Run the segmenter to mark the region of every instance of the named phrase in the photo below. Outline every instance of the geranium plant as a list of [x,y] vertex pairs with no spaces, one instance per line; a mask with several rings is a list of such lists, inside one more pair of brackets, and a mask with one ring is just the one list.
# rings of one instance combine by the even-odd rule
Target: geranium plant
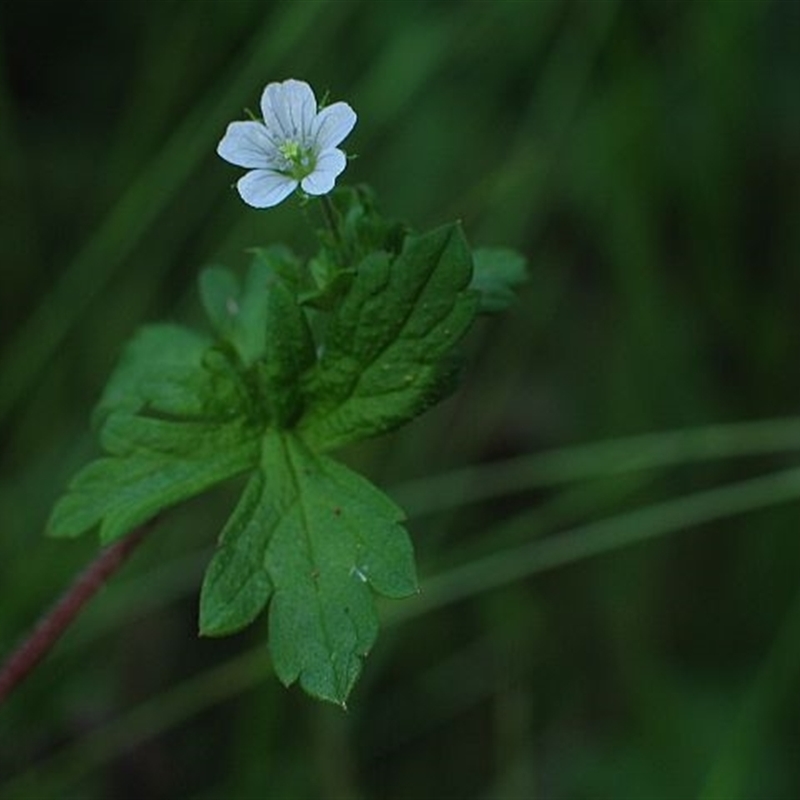
[[244,490],[220,536],[200,592],[199,633],[214,636],[235,632],[269,611],[269,650],[276,674],[287,685],[297,681],[310,695],[344,705],[379,630],[373,595],[401,598],[418,591],[411,540],[403,525],[404,513],[382,491],[329,455],[339,447],[400,427],[452,392],[460,371],[457,347],[479,311],[501,311],[513,298],[513,287],[524,278],[524,260],[503,249],[471,251],[458,222],[421,234],[380,215],[368,188],[333,188],[348,161],[340,146],[356,124],[356,113],[343,101],[320,108],[309,84],[296,80],[268,84],[261,99],[262,119],[231,122],[217,148],[220,157],[248,171],[235,184],[243,201],[256,208],[272,207],[299,191],[302,200],[321,202],[327,226],[319,232],[316,252],[305,260],[281,245],[255,249],[244,278],[218,266],[201,272],[198,288],[210,326],[203,332],[172,324],[147,325],[130,341],[100,400],[94,416],[104,454],[77,473],[50,516],[49,533],[71,538],[97,529],[104,545],[137,541],[145,527],[165,509],[236,475],[246,475]]

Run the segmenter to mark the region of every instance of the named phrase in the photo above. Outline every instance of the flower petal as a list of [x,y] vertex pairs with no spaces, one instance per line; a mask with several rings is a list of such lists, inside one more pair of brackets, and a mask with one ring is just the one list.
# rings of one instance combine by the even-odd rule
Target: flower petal
[[331,149],[324,152],[318,157],[315,170],[302,180],[301,186],[304,191],[311,195],[322,195],[331,191],[339,174],[345,169],[347,163],[345,154],[340,149]]
[[243,201],[254,208],[265,208],[275,206],[291,194],[298,185],[298,181],[290,177],[274,171],[258,169],[246,173],[237,183],[237,189]]
[[308,83],[290,78],[282,83],[269,83],[265,89],[261,101],[261,109],[266,126],[283,140],[290,140],[303,142],[310,137],[317,109],[317,103],[313,91]]
[[261,123],[253,121],[237,121],[229,124],[225,133],[217,147],[217,153],[225,160],[234,165],[247,168],[267,168],[273,165],[277,150],[270,140],[266,127]]
[[353,109],[345,102],[337,102],[321,110],[314,121],[313,132],[314,140],[321,151],[338,146],[352,130],[357,120],[357,116]]

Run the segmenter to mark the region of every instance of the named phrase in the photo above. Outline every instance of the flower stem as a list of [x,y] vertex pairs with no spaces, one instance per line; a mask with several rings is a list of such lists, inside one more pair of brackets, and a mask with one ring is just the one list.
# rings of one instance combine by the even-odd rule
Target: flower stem
[[8,657],[0,669],[0,704],[47,654],[92,597],[105,582],[123,563],[154,525],[156,520],[152,520],[103,550],[78,576],[66,592],[47,614],[41,619],[25,641]]

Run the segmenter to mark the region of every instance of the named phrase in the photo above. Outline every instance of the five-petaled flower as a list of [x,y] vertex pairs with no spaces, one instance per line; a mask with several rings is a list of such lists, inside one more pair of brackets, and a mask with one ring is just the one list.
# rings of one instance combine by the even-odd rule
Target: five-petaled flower
[[322,195],[331,191],[339,174],[346,168],[346,155],[338,147],[356,124],[356,114],[347,103],[339,102],[319,109],[311,86],[301,80],[289,80],[267,84],[261,99],[262,121],[237,121],[230,123],[217,148],[217,153],[228,162],[250,170],[237,183],[238,192],[246,203],[259,209],[277,205],[299,187],[308,195]]

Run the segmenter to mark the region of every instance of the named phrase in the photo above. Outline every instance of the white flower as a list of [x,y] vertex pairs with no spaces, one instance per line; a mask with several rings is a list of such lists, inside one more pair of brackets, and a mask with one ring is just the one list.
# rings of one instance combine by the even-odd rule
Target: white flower
[[331,191],[339,174],[346,168],[346,155],[337,146],[345,139],[356,123],[356,114],[347,103],[338,102],[319,110],[313,90],[304,81],[289,80],[267,84],[261,99],[262,121],[237,121],[230,123],[217,148],[217,153],[228,162],[250,170],[237,183],[237,189],[244,202],[258,209],[277,205],[299,187],[309,195],[322,195]]

